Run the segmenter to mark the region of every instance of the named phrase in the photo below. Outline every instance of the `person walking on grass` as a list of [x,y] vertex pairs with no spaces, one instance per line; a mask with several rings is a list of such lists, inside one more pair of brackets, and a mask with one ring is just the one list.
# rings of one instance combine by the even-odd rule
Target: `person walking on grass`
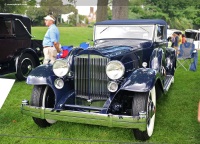
[[174,32],[173,35],[174,40],[173,47],[175,50],[176,48],[176,53],[178,56],[179,52],[179,47],[178,43],[179,41],[179,37],[177,32]]
[[55,17],[54,19],[53,15],[47,15],[45,18],[44,16],[45,24],[48,28],[48,29],[44,37],[43,42],[43,47],[44,59],[43,64],[46,64],[50,62],[52,65],[56,59],[57,55],[57,53],[58,53],[62,51],[60,47],[59,41],[60,37],[60,34],[58,29],[54,23],[55,21]]

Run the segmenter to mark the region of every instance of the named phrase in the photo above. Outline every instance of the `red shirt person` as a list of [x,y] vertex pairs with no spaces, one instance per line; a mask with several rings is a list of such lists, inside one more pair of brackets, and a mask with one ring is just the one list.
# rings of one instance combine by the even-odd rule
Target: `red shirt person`
[[182,44],[186,42],[186,38],[184,34],[182,34]]

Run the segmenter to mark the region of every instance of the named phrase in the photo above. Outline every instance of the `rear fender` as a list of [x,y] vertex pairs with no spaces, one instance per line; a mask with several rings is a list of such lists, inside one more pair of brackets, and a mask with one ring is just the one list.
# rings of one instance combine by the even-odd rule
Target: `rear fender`
[[158,73],[154,70],[150,68],[141,68],[139,69],[138,69],[131,74],[131,75],[124,83],[121,87],[120,90],[134,91],[137,92],[147,92],[151,90],[155,84],[156,80],[158,76]]
[[163,54],[163,50],[161,49],[155,48],[157,49],[153,49],[155,50],[153,51],[151,56],[150,59],[149,68],[151,68],[157,71],[160,71],[161,70],[163,63],[162,65]]
[[166,51],[166,57],[165,55],[166,59],[166,71],[167,75],[174,75],[174,74],[176,67],[176,53],[174,48],[167,48]]
[[19,59],[21,58],[23,54],[27,53],[31,55],[32,55],[35,60],[37,66],[40,65],[40,61],[38,56],[36,52],[36,51],[31,48],[24,48],[26,49],[21,49],[18,51],[17,52],[14,57],[15,63],[15,67],[17,72],[17,67]]

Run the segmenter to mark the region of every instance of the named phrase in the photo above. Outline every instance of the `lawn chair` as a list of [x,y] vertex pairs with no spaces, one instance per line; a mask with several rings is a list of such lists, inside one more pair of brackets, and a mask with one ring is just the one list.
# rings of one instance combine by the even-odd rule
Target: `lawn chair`
[[194,48],[195,48],[194,44],[189,42],[187,42],[185,43],[180,45],[180,50],[179,54],[177,58],[178,65],[177,68],[181,67],[185,69],[187,71],[188,71],[192,62],[193,58],[193,54],[195,50]]

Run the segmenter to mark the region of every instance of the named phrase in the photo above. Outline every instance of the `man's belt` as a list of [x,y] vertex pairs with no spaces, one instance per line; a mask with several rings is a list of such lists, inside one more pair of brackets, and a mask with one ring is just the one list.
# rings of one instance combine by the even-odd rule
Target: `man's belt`
[[54,46],[45,46],[42,48],[52,47]]

